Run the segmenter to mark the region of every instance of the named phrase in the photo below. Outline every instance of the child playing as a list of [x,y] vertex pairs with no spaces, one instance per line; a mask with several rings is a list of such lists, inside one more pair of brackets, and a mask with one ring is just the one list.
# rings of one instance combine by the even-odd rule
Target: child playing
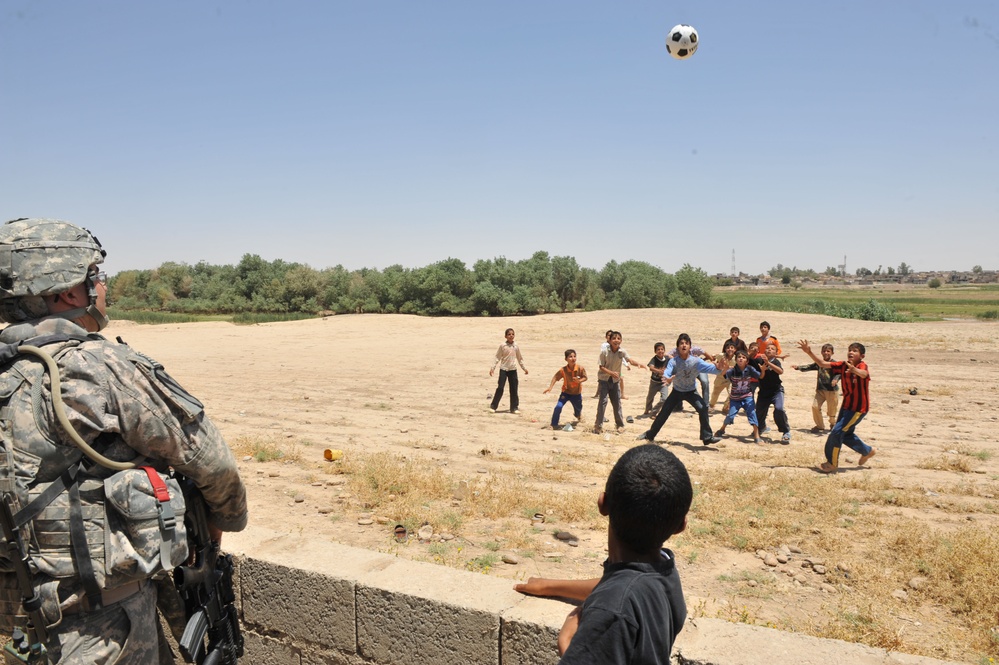
[[494,395],[489,409],[495,413],[503,395],[505,383],[509,380],[510,390],[510,412],[514,414],[519,413],[519,405],[517,364],[521,367],[526,375],[529,373],[523,362],[522,356],[519,347],[514,343],[515,331],[511,327],[505,330],[505,343],[500,345],[495,356],[496,361],[489,372],[490,376],[494,375],[495,368],[499,365],[500,371],[497,389]]
[[714,437],[710,427],[706,401],[695,391],[699,373],[717,374],[720,368],[691,354],[691,341],[689,335],[682,333],[677,340],[677,356],[671,359],[664,374],[664,383],[673,384],[673,389],[669,394],[649,430],[638,436],[638,440],[653,441],[673,411],[673,407],[682,400],[691,404],[698,413],[700,424],[700,436],[702,443],[706,445],[718,442],[720,438]]
[[692,484],[684,465],[673,453],[654,445],[641,445],[626,451],[615,465],[597,502],[600,513],[608,517],[608,553],[602,578],[586,580],[558,580],[532,577],[525,583],[514,585],[516,591],[530,595],[563,597],[583,601],[582,605],[570,611],[558,636],[557,644],[561,665],[574,665],[582,663],[623,663],[646,665],[669,663],[672,646],[685,621],[686,609],[673,552],[661,546],[669,537],[684,531],[692,498]]
[[772,341],[767,345],[765,355],[762,359],[761,372],[759,383],[759,394],[756,406],[758,423],[766,432],[766,420],[771,404],[774,408],[774,418],[781,436],[781,444],[789,444],[791,440],[791,434],[784,405],[784,394],[781,377],[783,370],[781,362],[777,357],[778,350],[776,344]]
[[749,352],[745,341],[740,338],[740,328],[733,326],[730,330],[730,340],[726,341],[726,345],[730,341],[735,345],[737,351],[741,350]]
[[[815,362],[808,365],[792,365],[793,369],[803,372],[817,371],[816,390],[812,405],[812,413],[815,426],[810,430],[814,433],[820,433],[824,431],[824,425],[821,412],[823,403],[826,407],[830,431],[834,426],[838,404],[838,391],[839,375],[835,376],[827,369],[819,367]],[[832,357],[834,352],[834,345],[826,343],[821,348],[822,359],[829,363],[834,362]]]
[[754,442],[758,444],[762,443],[759,430],[752,388],[753,383],[759,380],[760,374],[757,370],[749,365],[749,353],[740,350],[736,354],[736,366],[726,372],[726,378],[731,382],[730,403],[729,410],[721,428],[714,434],[719,437],[725,436],[726,427],[734,422],[735,417],[740,409],[744,411],[753,429]]
[[[605,333],[605,342],[601,344],[600,353],[602,353],[609,348],[610,344],[610,338],[614,330],[607,330]],[[595,392],[592,398],[599,398],[599,381]]]
[[566,402],[570,402],[574,410],[574,416],[577,421],[581,418],[582,406],[581,388],[587,377],[585,370],[582,366],[576,364],[576,352],[572,349],[568,349],[563,353],[567,364],[554,375],[548,388],[544,390],[543,394],[549,393],[557,381],[561,379],[563,383],[560,395],[552,415],[551,426],[553,430],[559,429],[560,414]]
[[720,372],[715,378],[711,396],[709,403],[709,407],[713,409],[715,408],[722,392],[726,392],[726,399],[722,410],[727,413],[729,406],[730,382],[726,376],[727,371],[735,366],[735,355],[738,350],[735,343],[731,340],[727,340],[723,346],[723,354],[721,357]]
[[[665,398],[663,394],[664,383],[663,382],[663,374],[668,363],[668,359],[666,355],[665,343],[657,342],[654,346],[654,355],[647,365],[651,373],[650,381],[647,395],[644,415],[654,417],[658,412]],[[656,394],[660,394],[660,400],[653,409],[653,401]]]
[[609,398],[613,408],[616,426],[619,433],[624,430],[624,418],[620,400],[621,396],[620,392],[621,370],[624,362],[643,368],[646,366],[630,358],[625,350],[621,348],[622,336],[619,331],[612,331],[608,348],[600,353],[600,364],[598,372],[599,395],[597,411],[594,429],[594,433],[602,433],[602,428],[606,406]]
[[783,353],[778,339],[770,334],[771,326],[766,320],[760,323],[760,337],[756,340],[760,354],[765,354],[768,343],[775,343],[777,350],[777,358],[786,359],[790,355]]
[[826,461],[819,466],[822,473],[832,473],[838,470],[839,454],[843,443],[860,454],[858,466],[862,466],[875,455],[876,451],[861,440],[855,433],[856,426],[863,420],[869,409],[869,391],[870,373],[864,359],[866,351],[863,344],[856,342],[849,345],[847,361],[827,361],[815,355],[811,349],[807,340],[800,340],[798,345],[818,366],[831,371],[833,375],[841,377],[841,383],[843,390],[843,401],[835,424],[827,439],[825,446]]

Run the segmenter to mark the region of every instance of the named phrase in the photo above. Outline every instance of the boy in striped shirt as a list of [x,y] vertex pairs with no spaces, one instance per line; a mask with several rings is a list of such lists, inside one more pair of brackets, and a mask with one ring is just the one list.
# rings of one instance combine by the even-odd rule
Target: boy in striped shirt
[[803,351],[821,368],[829,370],[833,375],[842,377],[840,384],[843,392],[843,401],[835,424],[827,440],[825,447],[826,461],[819,466],[822,473],[834,473],[838,468],[839,454],[843,443],[860,454],[858,466],[862,466],[876,454],[875,450],[860,439],[855,432],[856,427],[869,411],[869,389],[870,375],[868,367],[864,360],[866,350],[863,344],[856,342],[850,344],[846,361],[827,361],[815,354],[811,349],[807,340],[799,340],[798,347]]

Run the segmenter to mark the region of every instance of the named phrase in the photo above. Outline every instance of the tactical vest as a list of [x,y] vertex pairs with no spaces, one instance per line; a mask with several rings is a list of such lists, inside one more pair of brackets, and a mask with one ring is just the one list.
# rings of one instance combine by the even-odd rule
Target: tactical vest
[[[0,492],[11,498],[13,516],[29,555],[32,573],[53,580],[80,579],[92,606],[100,606],[101,591],[149,577],[162,569],[170,570],[187,558],[188,550],[183,518],[185,510],[183,495],[176,480],[146,467],[113,472],[91,461],[51,417],[43,396],[47,374],[44,362],[18,350],[19,344],[0,345]],[[111,343],[97,335],[76,336],[60,334],[26,340],[20,344],[44,348],[56,361],[85,342]],[[128,358],[149,376],[155,376],[158,363],[132,351]],[[117,441],[117,435],[101,435],[92,446],[99,452]],[[5,548],[0,551],[0,571],[11,571]],[[50,584],[43,596],[54,594],[57,586]],[[49,607],[56,598],[45,598]],[[48,387],[58,392],[59,385]]]

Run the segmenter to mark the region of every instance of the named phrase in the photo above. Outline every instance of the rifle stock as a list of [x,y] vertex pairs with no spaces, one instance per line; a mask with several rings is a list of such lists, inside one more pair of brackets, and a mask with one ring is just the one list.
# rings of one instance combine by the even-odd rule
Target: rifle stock
[[220,555],[220,545],[211,539],[204,499],[190,480],[185,478],[181,482],[187,506],[185,518],[193,547],[193,560],[190,565],[179,566],[174,571],[174,582],[184,602],[187,621],[179,646],[185,662],[203,665],[236,665],[243,654],[243,642],[236,610],[232,576],[234,568],[231,555]]

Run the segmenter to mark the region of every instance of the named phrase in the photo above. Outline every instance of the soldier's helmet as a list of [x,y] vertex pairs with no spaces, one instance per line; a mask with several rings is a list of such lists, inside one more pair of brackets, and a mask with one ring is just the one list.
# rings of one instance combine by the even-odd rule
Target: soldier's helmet
[[64,292],[87,280],[89,266],[103,262],[106,253],[95,236],[85,229],[61,220],[33,218],[22,218],[7,222],[0,229],[0,320],[13,323],[46,316],[47,308],[41,297]]

